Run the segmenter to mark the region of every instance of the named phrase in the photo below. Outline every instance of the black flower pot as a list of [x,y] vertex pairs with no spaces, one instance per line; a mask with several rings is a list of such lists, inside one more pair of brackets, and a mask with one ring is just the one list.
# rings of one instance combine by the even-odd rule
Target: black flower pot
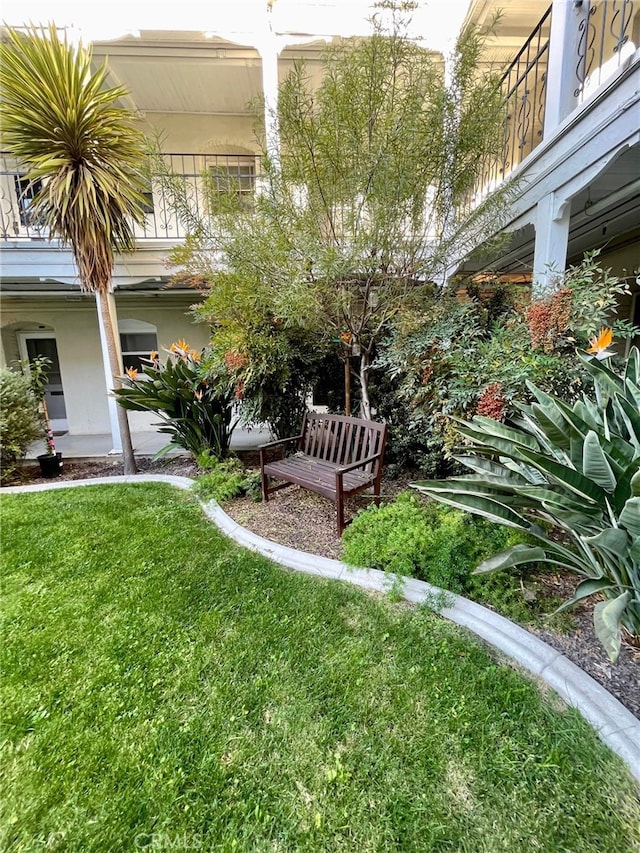
[[47,478],[51,478],[59,476],[62,472],[63,468],[62,455],[59,451],[54,454],[42,454],[37,457],[40,467],[42,475]]

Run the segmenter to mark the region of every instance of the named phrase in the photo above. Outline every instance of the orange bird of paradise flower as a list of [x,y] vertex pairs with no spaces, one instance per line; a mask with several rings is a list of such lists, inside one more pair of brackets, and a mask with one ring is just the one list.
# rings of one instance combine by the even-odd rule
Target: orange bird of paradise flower
[[613,330],[610,328],[602,328],[598,336],[595,336],[589,339],[590,346],[587,351],[589,353],[595,355],[597,359],[601,360],[610,356],[614,353],[607,348],[612,344],[613,336]]
[[128,378],[133,380],[137,379],[138,375],[138,370],[134,368],[130,367],[126,369],[126,374]]
[[174,354],[183,355],[187,355],[190,351],[190,345],[183,339],[181,339],[176,342],[172,343],[169,348],[169,351]]

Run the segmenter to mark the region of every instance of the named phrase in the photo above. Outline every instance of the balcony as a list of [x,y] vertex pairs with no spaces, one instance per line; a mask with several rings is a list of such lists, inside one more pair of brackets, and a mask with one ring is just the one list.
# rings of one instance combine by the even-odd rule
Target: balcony
[[[502,76],[505,110],[505,132],[500,155],[484,164],[482,175],[476,186],[470,206],[474,206],[518,168],[545,139],[548,87],[559,87],[564,81],[548,78],[550,52],[559,48],[551,44],[552,10],[550,6]],[[582,0],[573,4],[576,31],[560,48],[565,54],[565,68],[571,71],[572,85],[567,114],[578,111],[591,96],[605,87],[623,64],[636,51],[640,37],[640,12],[638,0]]]
[[[149,172],[151,176],[145,198],[145,224],[134,226],[134,233],[137,241],[176,241],[185,238],[189,220],[208,215],[208,197],[212,191],[222,196],[237,196],[243,207],[250,207],[259,173],[259,157],[253,155],[168,153],[163,155],[163,169],[172,176],[171,181],[182,201],[182,209],[178,215],[165,183],[152,175],[155,169],[158,174],[158,164],[150,159]],[[29,241],[48,240],[47,230],[38,223],[33,214],[32,204],[40,183],[30,184],[14,157],[0,152],[0,241]]]

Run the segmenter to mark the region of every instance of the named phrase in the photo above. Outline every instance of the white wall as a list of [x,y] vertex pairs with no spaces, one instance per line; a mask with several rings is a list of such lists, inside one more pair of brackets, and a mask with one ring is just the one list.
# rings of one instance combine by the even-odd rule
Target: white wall
[[241,153],[258,153],[258,147],[254,131],[254,118],[249,115],[228,116],[214,115],[147,113],[145,133],[152,138],[154,130],[161,132],[163,150],[168,153],[208,153],[212,154]]
[[2,339],[6,359],[10,362],[18,356],[17,332],[36,329],[51,330],[56,340],[70,433],[98,433],[108,430],[108,419],[105,387],[99,354],[99,337],[94,297],[75,297],[70,302],[64,296],[56,299],[48,298],[34,300],[3,296]]
[[[165,360],[169,346],[180,339],[185,339],[189,345],[196,349],[202,349],[210,338],[207,325],[195,323],[187,313],[189,305],[197,301],[194,294],[175,298],[173,294],[155,294],[145,297],[137,295],[121,295],[116,298],[116,306],[119,320],[130,319],[142,320],[156,326],[158,345],[161,360]],[[160,420],[155,414],[142,412],[129,412],[129,419],[131,431],[153,430]]]
[[[70,434],[98,434],[110,431],[107,403],[107,390],[104,379],[95,299],[92,295],[67,297],[63,296],[42,297],[37,299],[12,297],[5,294],[2,301],[2,358],[7,364],[19,358],[17,335],[18,331],[51,330],[56,339]],[[202,348],[209,339],[208,328],[202,324],[195,324],[187,313],[189,305],[196,301],[195,294],[161,294],[142,297],[134,294],[116,297],[116,306],[119,318],[144,320],[156,326],[160,352],[182,337],[194,348]],[[157,420],[155,415],[144,413],[132,413],[131,426],[132,430],[147,429]]]
[[621,277],[627,277],[630,287],[629,295],[619,297],[617,319],[633,320],[634,296],[640,291],[640,287],[633,272],[640,269],[640,232],[633,235],[629,243],[623,247],[603,248],[598,258],[599,264],[606,269],[610,269],[612,274]]

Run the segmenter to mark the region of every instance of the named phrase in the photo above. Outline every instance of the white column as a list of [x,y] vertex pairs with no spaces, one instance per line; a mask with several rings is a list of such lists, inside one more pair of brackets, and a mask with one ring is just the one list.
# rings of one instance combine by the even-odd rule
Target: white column
[[551,193],[538,202],[536,210],[536,227],[533,272],[533,293],[542,290],[564,273],[566,264],[571,207],[570,202],[561,203],[555,193]]
[[[113,448],[110,452],[116,454],[122,454],[122,443],[118,421],[117,404],[115,397],[110,393],[113,386],[113,380],[106,340],[104,321],[100,307],[100,296],[96,293],[96,303],[99,326],[101,349],[107,394],[107,400]],[[111,317],[116,326],[114,330],[116,343],[120,340],[117,329],[117,316],[114,296],[111,292],[108,297],[111,304]]]
[[277,43],[277,36],[269,29],[260,38],[260,43],[258,47],[262,63],[262,81],[264,100],[265,143],[267,152],[271,160],[277,167],[279,163],[279,154],[280,150],[279,141],[278,112],[278,57],[279,51]]
[[577,102],[576,91],[579,85],[577,70],[578,62],[578,45],[580,34],[580,23],[586,20],[589,5],[586,1],[581,3],[574,0],[553,0],[552,8],[547,71],[546,100],[544,130],[545,140],[574,108]]
[[[443,47],[444,63],[444,73],[445,87],[449,90],[453,83],[453,78],[455,63],[455,54],[456,38],[452,37],[448,39]],[[440,288],[446,287],[449,277],[454,274],[459,264],[463,259],[462,257],[452,256],[455,251],[454,247],[451,247],[451,254],[446,253],[442,269],[440,280]],[[448,188],[444,188],[447,194],[448,200],[446,207],[449,211],[449,214],[445,214],[445,221],[443,225],[446,231],[446,218],[454,215],[454,206],[452,200],[452,191]],[[457,134],[460,114],[459,106],[458,106],[453,120],[455,125],[447,130],[452,134]],[[451,162],[447,168],[454,168]]]

